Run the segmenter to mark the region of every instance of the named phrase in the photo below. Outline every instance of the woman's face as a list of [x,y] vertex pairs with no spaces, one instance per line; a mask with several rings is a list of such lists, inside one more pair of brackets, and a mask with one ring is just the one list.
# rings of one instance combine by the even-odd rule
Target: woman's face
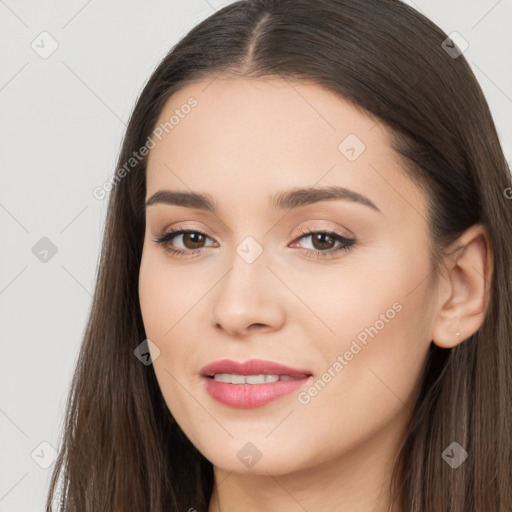
[[[148,161],[146,201],[159,191],[185,194],[178,200],[154,201],[146,207],[146,231],[139,280],[140,305],[147,337],[152,343],[153,367],[168,408],[192,443],[216,466],[239,473],[283,474],[366,453],[370,458],[390,456],[411,413],[431,339],[435,294],[429,256],[426,197],[406,176],[389,145],[388,135],[383,126],[318,85],[271,79],[214,78],[187,86],[171,97],[161,115]],[[293,383],[239,384],[219,383],[201,375],[204,366],[225,358],[241,363],[251,359],[265,360],[306,371],[309,377]],[[295,390],[270,401],[260,400],[266,389],[272,391],[295,385]],[[204,209],[198,201],[185,200],[187,194],[205,194],[216,210]],[[163,234],[180,228],[194,233],[176,235],[163,245],[153,241]],[[315,193],[289,193],[304,188]],[[185,251],[175,255],[165,248]],[[207,391],[214,388],[219,400]]]

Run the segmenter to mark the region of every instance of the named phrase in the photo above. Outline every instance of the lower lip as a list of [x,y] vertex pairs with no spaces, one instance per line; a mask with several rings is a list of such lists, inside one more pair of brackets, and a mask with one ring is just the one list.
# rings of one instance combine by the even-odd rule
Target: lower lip
[[217,401],[229,406],[244,409],[248,409],[260,407],[297,390],[312,379],[312,376],[286,381],[278,381],[273,383],[257,384],[233,384],[216,381],[215,379],[202,376],[207,392]]

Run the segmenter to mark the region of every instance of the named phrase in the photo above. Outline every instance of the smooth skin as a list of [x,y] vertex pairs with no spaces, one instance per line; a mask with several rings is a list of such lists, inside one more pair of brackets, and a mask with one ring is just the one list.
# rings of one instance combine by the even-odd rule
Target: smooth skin
[[[216,485],[208,512],[287,512],[335,510],[339,512],[384,512],[392,464],[418,394],[422,371],[431,342],[448,349],[470,337],[482,324],[492,264],[489,237],[481,225],[473,226],[459,238],[463,248],[446,261],[437,287],[431,270],[425,194],[406,176],[390,146],[386,128],[338,96],[313,83],[297,83],[277,77],[262,79],[223,76],[188,85],[170,97],[159,119],[164,123],[193,96],[198,104],[149,151],[146,200],[159,190],[206,193],[219,205],[216,213],[174,204],[154,203],[146,208],[146,229],[139,281],[140,305],[147,337],[161,351],[152,364],[164,398],[174,418],[197,449],[213,463]],[[323,384],[307,404],[299,402],[298,391],[256,409],[236,409],[215,401],[206,391],[199,372],[206,363],[226,358],[242,362],[255,357],[309,370]],[[321,188],[334,185],[346,187],[368,198],[380,211],[347,199],[326,200],[287,210],[272,210],[270,200],[277,194],[298,187]],[[326,384],[321,376],[351,348],[353,341],[398,302],[401,308],[349,361]],[[185,251],[193,256],[175,256],[154,240],[164,232],[182,228],[206,234],[176,235],[166,246]],[[352,133],[366,145],[364,151],[352,162],[338,147]],[[356,241],[350,248],[327,256],[317,255],[344,245],[334,238],[309,235],[307,230],[333,232]],[[250,264],[236,250],[250,235],[263,252]],[[262,456],[251,468],[236,454],[250,441]]]

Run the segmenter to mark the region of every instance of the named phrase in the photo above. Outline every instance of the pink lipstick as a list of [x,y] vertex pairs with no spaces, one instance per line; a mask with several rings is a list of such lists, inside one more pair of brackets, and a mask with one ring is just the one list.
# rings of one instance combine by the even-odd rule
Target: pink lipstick
[[206,365],[200,372],[207,391],[215,400],[228,406],[245,409],[260,407],[290,393],[296,391],[312,379],[312,372],[305,369],[298,369],[259,359],[254,359],[241,363],[225,359]]

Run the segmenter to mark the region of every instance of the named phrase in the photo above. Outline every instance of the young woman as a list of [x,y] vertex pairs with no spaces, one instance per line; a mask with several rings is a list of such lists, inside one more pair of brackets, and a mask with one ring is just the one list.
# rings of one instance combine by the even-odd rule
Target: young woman
[[52,479],[47,505],[66,512],[199,511],[479,512],[509,512],[512,508],[511,432],[512,382],[512,226],[510,174],[485,97],[458,46],[432,22],[398,0],[248,0],[232,3],[198,25],[172,49],[152,75],[137,102],[126,133],[110,197],[95,296],[70,395],[63,441]]

